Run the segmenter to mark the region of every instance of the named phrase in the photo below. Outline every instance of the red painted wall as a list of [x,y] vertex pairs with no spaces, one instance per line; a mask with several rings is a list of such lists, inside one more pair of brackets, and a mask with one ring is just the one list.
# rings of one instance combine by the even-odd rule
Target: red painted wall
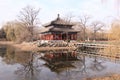
[[[60,34],[42,34],[41,36],[40,34],[40,39],[43,40],[62,40],[62,35]],[[71,37],[70,39],[73,40],[77,40],[77,34],[70,34],[72,35],[67,35]]]

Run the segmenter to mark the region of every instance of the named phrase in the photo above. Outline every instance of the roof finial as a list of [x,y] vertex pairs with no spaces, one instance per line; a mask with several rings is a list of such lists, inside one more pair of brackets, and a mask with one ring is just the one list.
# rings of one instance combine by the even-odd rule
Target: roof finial
[[59,13],[57,19],[61,18],[60,17],[60,14]]

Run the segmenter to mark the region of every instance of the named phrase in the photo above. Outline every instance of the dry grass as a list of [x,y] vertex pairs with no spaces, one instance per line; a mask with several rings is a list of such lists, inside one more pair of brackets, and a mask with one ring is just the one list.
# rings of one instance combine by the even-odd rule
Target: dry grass
[[101,49],[99,53],[102,55],[105,55],[111,57],[111,59],[114,58],[120,58],[120,42],[118,41],[110,41],[106,42],[109,43],[105,45],[107,46],[103,49]]
[[89,78],[83,80],[120,80],[120,75],[115,74],[110,76],[105,77],[93,78]]
[[106,47],[103,51],[104,54],[109,54],[114,56],[120,52],[118,51],[120,51],[118,46],[110,46]]
[[9,45],[13,47],[17,50],[28,51],[40,51],[51,50],[64,49],[68,49],[72,50],[73,49],[74,50],[76,48],[72,47],[38,47],[32,43],[30,43],[24,42],[20,44],[17,44],[13,42],[7,41],[0,41],[0,44],[3,45]]
[[14,42],[8,41],[0,41],[0,44],[3,45],[10,45],[14,44]]

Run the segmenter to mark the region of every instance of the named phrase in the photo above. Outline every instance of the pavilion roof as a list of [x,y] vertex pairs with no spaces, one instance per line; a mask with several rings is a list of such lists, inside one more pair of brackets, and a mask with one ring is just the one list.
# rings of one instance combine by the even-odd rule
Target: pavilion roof
[[54,31],[65,32],[79,32],[79,31],[72,28],[71,29],[67,28],[64,29],[60,28],[51,28],[50,31]]
[[48,26],[50,27],[44,28],[42,29],[40,33],[49,32],[79,32],[79,30],[75,30],[74,28],[56,28],[52,26]]
[[65,20],[60,18],[59,14],[58,13],[58,17],[54,20],[49,23],[48,23],[43,26],[47,27],[53,25],[60,25],[69,26],[73,26],[74,24],[69,21]]

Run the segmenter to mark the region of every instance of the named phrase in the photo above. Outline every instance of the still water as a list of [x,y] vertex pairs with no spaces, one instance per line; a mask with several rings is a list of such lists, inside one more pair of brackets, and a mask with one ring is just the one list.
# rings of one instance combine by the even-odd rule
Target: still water
[[107,76],[111,74],[120,74],[120,63],[119,61],[115,62],[113,61],[109,61],[108,59],[100,58],[102,57],[97,57],[93,55],[88,55],[90,56],[81,53],[81,52],[72,51],[68,50],[47,51],[35,52],[29,52],[15,51],[15,49],[9,46],[1,46],[0,49],[0,80],[82,80],[86,78],[90,78],[103,76]]

